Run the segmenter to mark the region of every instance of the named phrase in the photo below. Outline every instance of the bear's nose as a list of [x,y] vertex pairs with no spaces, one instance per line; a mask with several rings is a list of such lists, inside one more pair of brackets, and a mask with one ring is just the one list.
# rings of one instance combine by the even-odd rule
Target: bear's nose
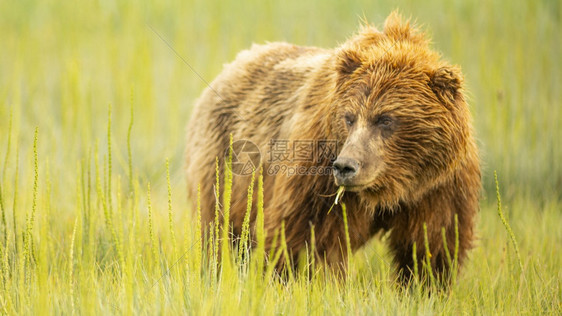
[[339,157],[333,164],[335,171],[335,175],[338,185],[344,185],[348,182],[356,175],[359,168],[359,164],[357,160],[351,158],[343,157]]

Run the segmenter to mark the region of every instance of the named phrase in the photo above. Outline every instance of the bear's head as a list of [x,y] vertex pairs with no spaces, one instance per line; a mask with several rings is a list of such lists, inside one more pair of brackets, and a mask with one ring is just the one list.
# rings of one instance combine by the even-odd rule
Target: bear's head
[[440,55],[429,48],[429,42],[418,29],[412,27],[397,14],[393,12],[386,21],[382,33],[370,26],[364,26],[361,31],[338,49],[334,63],[336,78],[336,91],[333,97],[332,129],[340,143],[339,154],[333,165],[336,185],[345,187],[347,191],[357,192],[361,198],[392,208],[402,202],[417,201],[422,195],[450,178],[467,155],[467,145],[470,141],[470,116],[462,91],[462,75],[459,69],[442,61]]

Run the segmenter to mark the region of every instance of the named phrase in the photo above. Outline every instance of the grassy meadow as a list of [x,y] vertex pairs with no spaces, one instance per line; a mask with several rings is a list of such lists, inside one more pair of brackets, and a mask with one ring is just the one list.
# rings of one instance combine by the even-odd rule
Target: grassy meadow
[[[558,1],[426,1],[422,3],[411,1],[234,1],[85,1],[26,0],[0,2],[0,314],[263,314],[506,314],[560,314],[562,309],[562,136],[562,3]],[[195,100],[205,87],[238,52],[255,42],[280,41],[327,47],[337,46],[355,31],[362,17],[380,26],[390,11],[395,8],[412,17],[432,36],[434,45],[448,60],[463,67],[483,165],[484,189],[479,217],[477,245],[450,291],[429,293],[416,285],[405,291],[396,286],[392,265],[383,241],[374,240],[353,256],[346,280],[316,270],[314,265],[284,283],[271,276],[271,269],[262,266],[259,253],[248,260],[225,249],[221,271],[201,265],[214,250],[206,251],[198,238],[199,227],[185,196],[184,131]],[[494,170],[498,174],[504,223],[499,215]]]

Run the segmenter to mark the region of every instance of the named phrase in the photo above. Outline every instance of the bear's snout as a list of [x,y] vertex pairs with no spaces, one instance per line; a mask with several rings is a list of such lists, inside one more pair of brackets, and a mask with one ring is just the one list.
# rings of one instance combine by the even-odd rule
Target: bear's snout
[[344,185],[352,185],[353,180],[358,173],[360,166],[359,162],[355,159],[346,157],[338,157],[336,161],[333,163],[335,179],[338,186]]

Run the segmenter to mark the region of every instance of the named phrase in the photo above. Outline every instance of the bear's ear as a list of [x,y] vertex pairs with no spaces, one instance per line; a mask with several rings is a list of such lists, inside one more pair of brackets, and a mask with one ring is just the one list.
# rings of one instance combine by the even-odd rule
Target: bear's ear
[[462,83],[463,79],[459,69],[456,67],[442,67],[433,71],[430,75],[430,80],[429,84],[431,88],[438,97],[443,101],[451,105],[456,103],[457,100],[460,95],[460,91],[462,87]]
[[336,68],[339,74],[344,75],[348,75],[352,74],[355,70],[361,66],[362,62],[361,57],[358,51],[353,49],[343,49],[338,52],[336,62]]

